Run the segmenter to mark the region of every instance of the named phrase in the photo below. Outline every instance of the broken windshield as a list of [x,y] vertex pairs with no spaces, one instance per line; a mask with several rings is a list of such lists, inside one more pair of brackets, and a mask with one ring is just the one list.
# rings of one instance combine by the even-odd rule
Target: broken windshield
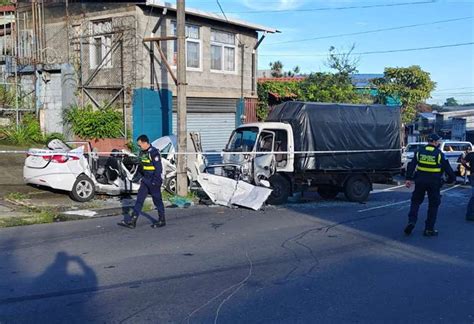
[[247,128],[240,128],[234,131],[227,147],[227,151],[234,152],[238,151],[239,152],[251,152],[255,144],[258,133],[258,127],[249,127]]

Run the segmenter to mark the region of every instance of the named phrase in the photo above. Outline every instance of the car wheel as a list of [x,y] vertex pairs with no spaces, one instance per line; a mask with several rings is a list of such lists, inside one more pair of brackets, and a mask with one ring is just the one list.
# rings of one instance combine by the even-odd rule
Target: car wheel
[[176,177],[172,177],[168,179],[166,179],[164,184],[165,190],[171,194],[176,195],[177,191],[177,179]]
[[93,182],[90,178],[85,175],[80,175],[76,180],[74,184],[71,192],[70,195],[73,200],[80,202],[85,202],[89,201],[93,199],[95,195],[95,187]]
[[354,175],[349,178],[346,182],[344,188],[344,193],[346,197],[349,201],[356,202],[365,202],[368,198],[371,189],[371,185],[369,180],[366,176],[360,175]]

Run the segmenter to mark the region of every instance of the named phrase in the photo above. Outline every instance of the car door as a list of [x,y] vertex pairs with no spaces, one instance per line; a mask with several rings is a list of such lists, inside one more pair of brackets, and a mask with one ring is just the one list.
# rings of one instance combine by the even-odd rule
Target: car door
[[266,130],[260,132],[257,142],[255,156],[253,163],[253,171],[254,181],[256,185],[260,184],[260,180],[264,179],[265,180],[270,178],[274,174],[275,170],[275,157],[274,153],[275,141],[275,132]]

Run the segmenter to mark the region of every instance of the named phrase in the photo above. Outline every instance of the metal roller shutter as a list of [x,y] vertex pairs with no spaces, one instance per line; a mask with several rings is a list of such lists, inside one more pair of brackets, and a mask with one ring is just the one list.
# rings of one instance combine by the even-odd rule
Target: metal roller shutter
[[[219,98],[207,98],[187,97],[187,126],[188,132],[194,131],[201,133],[202,146],[204,151],[210,151],[219,152],[224,149],[235,126],[236,111],[237,103],[237,99]],[[176,134],[177,124],[176,104],[177,100],[173,97],[173,133]],[[207,155],[208,161],[210,164],[220,163],[221,159],[220,155]]]
[[[188,113],[235,113],[238,101],[238,99],[224,98],[207,98],[191,97],[187,97],[187,109]],[[177,101],[176,97],[173,97],[173,112],[177,112]]]
[[[224,149],[235,126],[235,113],[188,113],[187,120],[187,126],[188,132],[194,131],[201,133],[202,145],[204,151],[220,151]],[[175,112],[173,115],[173,133],[176,134],[177,116]]]

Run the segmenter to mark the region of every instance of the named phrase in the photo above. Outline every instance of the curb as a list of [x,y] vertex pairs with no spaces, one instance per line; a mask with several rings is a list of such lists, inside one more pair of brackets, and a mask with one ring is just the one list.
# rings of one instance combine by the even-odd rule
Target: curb
[[[61,212],[60,215],[69,219],[82,219],[97,218],[115,216],[122,215],[126,214],[126,209],[130,212],[134,205],[125,205],[125,206],[94,209],[72,210],[69,211]],[[184,209],[195,208],[199,206],[193,203],[189,206],[185,207],[180,207],[171,203],[172,202],[164,201],[165,208],[177,208]],[[152,199],[147,198],[146,202],[152,203]]]

